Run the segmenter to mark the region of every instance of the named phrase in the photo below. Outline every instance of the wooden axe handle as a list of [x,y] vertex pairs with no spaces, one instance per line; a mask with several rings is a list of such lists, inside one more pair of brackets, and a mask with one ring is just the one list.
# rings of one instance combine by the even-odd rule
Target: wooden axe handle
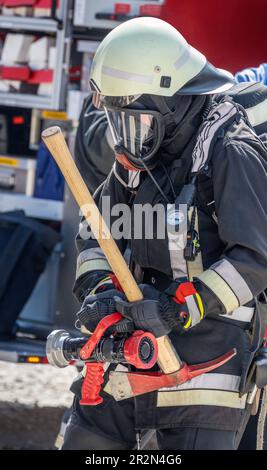
[[[72,157],[60,127],[52,127],[42,132],[42,138],[47,147],[58,165],[75,199],[100,246],[103,251],[127,298],[131,302],[142,300],[143,296],[118,247],[111,235],[110,231],[101,215],[99,210],[82,177]],[[157,340],[159,348],[159,356],[158,363],[164,373],[173,373],[181,368],[181,362],[168,337],[166,336]]]

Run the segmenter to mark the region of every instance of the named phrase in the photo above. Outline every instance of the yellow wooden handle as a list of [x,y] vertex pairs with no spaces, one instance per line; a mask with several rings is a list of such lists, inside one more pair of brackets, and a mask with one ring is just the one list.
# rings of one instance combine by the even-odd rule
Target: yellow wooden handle
[[[47,147],[58,165],[70,189],[94,235],[103,251],[127,298],[131,302],[142,300],[143,296],[118,247],[111,235],[110,231],[102,217],[99,210],[82,177],[73,159],[62,132],[59,127],[52,127],[42,132],[42,138]],[[159,364],[164,373],[171,373],[180,369],[181,363],[168,337],[163,337],[158,340],[159,352]]]

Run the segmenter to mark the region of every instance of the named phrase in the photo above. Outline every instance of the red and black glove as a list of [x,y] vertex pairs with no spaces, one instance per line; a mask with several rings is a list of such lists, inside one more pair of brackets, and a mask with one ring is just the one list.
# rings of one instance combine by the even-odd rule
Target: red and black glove
[[202,301],[193,284],[189,282],[185,283],[173,283],[167,291],[161,292],[149,285],[139,285],[144,297],[143,300],[136,302],[128,302],[120,298],[116,298],[116,310],[133,322],[135,329],[139,329],[153,333],[157,337],[167,335],[176,328],[188,329],[194,326],[204,318],[204,309]]
[[[93,333],[95,329],[103,318],[116,312],[116,303],[114,297],[124,299],[126,298],[117,279],[114,275],[108,275],[100,281],[96,285],[85,298],[85,299],[80,310],[76,315],[77,319],[76,325],[78,328],[84,325],[89,332]],[[134,330],[132,323],[127,320],[119,323],[110,328],[107,332],[107,335],[114,332],[126,332]]]
[[121,290],[119,284],[115,290],[113,285],[104,289],[95,289],[93,293],[86,297],[81,309],[77,315],[79,322],[86,327],[89,331],[93,332],[100,321],[106,316],[116,312],[121,313],[125,320],[114,326],[114,331],[125,332],[131,332],[134,330],[141,330],[153,333],[157,337],[167,335],[176,328],[181,328],[186,330],[194,326],[204,318],[204,308],[201,298],[193,284],[189,282],[183,283],[174,282],[166,292],[160,292],[152,286],[144,284],[139,286],[144,296],[143,300],[136,302],[128,302]]
[[178,308],[180,321],[183,321],[183,328],[186,330],[191,328],[195,326],[203,320],[205,315],[204,303],[202,298],[199,292],[198,292],[196,284],[189,282],[174,282],[166,291],[167,294],[171,296],[174,302],[180,306]]

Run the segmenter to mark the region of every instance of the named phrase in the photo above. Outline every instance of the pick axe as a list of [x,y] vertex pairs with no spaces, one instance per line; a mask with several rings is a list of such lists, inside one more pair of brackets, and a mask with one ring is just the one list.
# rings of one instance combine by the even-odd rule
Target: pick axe
[[[52,127],[42,132],[42,138],[47,147],[57,163],[75,199],[109,263],[113,272],[116,276],[129,302],[141,301],[143,297],[142,293],[138,286],[109,230],[72,157],[60,127]],[[117,400],[124,399],[129,397],[156,390],[167,385],[174,385],[189,380],[191,375],[187,365],[182,363],[168,337],[166,336],[157,339],[158,349],[158,364],[163,374],[140,375],[136,373],[137,385],[134,378],[134,374],[118,373],[119,380],[116,385],[115,374],[112,378],[112,387]],[[235,351],[231,351],[226,355],[213,361],[197,366],[193,366],[193,376],[215,369],[230,359],[235,355]],[[142,381],[145,385],[144,390],[142,387]]]

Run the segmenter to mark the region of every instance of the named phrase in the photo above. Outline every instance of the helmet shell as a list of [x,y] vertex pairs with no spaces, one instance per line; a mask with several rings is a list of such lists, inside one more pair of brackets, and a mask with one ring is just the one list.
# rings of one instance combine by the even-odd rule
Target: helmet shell
[[[218,75],[220,84],[224,87],[218,91],[223,91],[233,86],[233,82],[226,73],[221,72],[211,66],[217,76],[216,86],[210,85],[208,91],[205,87],[202,91],[196,78],[201,76],[201,72],[205,69],[205,78],[210,72],[209,65],[205,56],[193,47],[189,45],[183,36],[173,27],[161,19],[149,17],[143,17],[130,20],[120,25],[109,33],[102,42],[97,50],[92,66],[91,79],[100,93],[107,96],[126,96],[148,94],[163,96],[172,96],[181,90],[181,94],[204,94],[214,93],[218,85]],[[194,84],[192,93],[191,87],[187,92],[186,85],[193,80]]]

